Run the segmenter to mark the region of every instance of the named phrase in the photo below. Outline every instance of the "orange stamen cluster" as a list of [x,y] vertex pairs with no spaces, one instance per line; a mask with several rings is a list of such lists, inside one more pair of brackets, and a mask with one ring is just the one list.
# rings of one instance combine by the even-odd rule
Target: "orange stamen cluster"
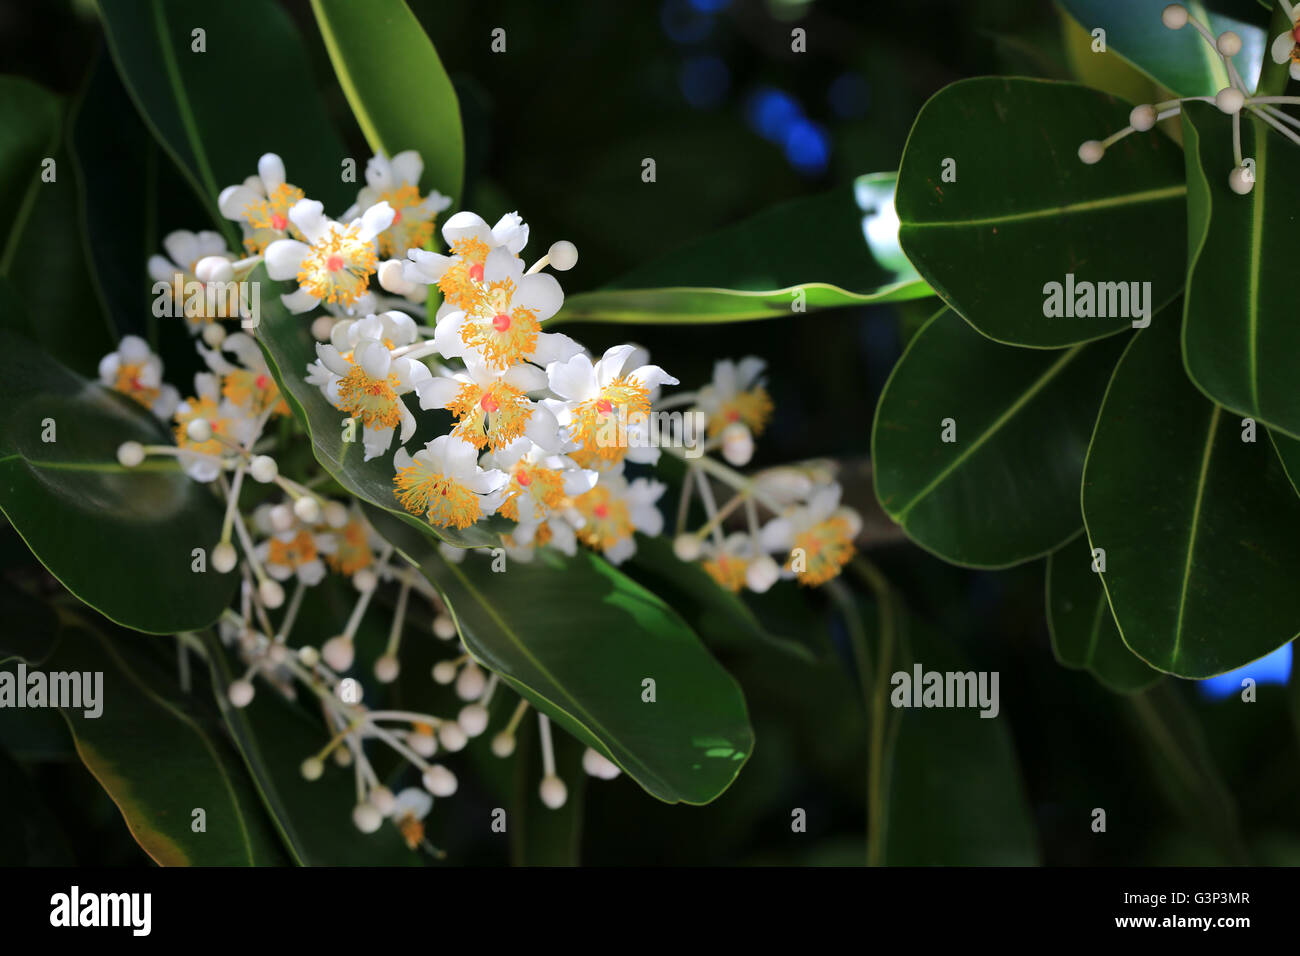
[[425,517],[434,526],[464,528],[476,522],[481,514],[478,496],[461,484],[416,462],[412,465],[399,469],[394,479],[397,501],[410,513]]
[[532,415],[533,410],[524,392],[502,381],[497,381],[485,388],[473,383],[464,384],[448,409],[460,420],[452,433],[480,449],[487,445],[494,450],[502,448],[522,435]]
[[160,388],[144,386],[140,383],[139,379],[143,366],[137,363],[123,363],[119,367],[113,386],[114,390],[128,396],[146,408],[150,408],[158,398],[160,394]]
[[178,410],[174,416],[177,423],[174,430],[178,447],[198,453],[216,455],[221,454],[224,450],[222,443],[215,437],[203,442],[196,442],[189,438],[187,430],[190,423],[197,419],[207,419],[214,435],[222,434],[230,424],[226,419],[218,417],[218,406],[215,400],[206,397],[202,399],[191,398],[187,400],[189,411],[183,412]]
[[760,435],[769,421],[773,411],[773,403],[765,389],[757,385],[755,388],[741,392],[725,403],[710,417],[707,428],[708,437],[713,438],[722,432],[728,425],[738,422],[745,424],[755,437]]
[[715,558],[703,562],[702,567],[721,587],[733,592],[739,592],[745,583],[747,563],[738,557],[724,553],[719,553]]
[[406,214],[405,210],[419,205],[423,198],[415,185],[407,184],[396,189],[382,192],[377,201],[387,201],[395,211],[392,225],[378,237],[380,254],[386,258],[404,258],[408,249],[425,247],[433,237],[435,215],[423,220]]
[[304,197],[303,190],[282,182],[266,198],[258,200],[245,207],[244,215],[253,231],[242,241],[250,254],[261,254],[270,242],[288,235],[300,241],[304,238],[288,217],[288,213],[292,206]]
[[583,446],[570,455],[583,468],[616,463],[625,457],[628,446],[628,425],[649,414],[651,403],[647,388],[620,377],[604,388],[598,397],[581,403],[573,411],[573,438]]
[[315,560],[318,554],[312,534],[303,528],[291,540],[283,541],[273,536],[269,542],[268,563],[277,566],[295,568]]
[[613,496],[607,486],[599,485],[574,499],[574,508],[586,519],[583,527],[577,530],[576,535],[583,544],[594,549],[603,550],[632,535],[634,530],[626,502]]
[[[507,492],[508,496],[500,508],[501,514],[514,521],[519,521],[519,499],[527,496],[547,514],[564,500],[563,477],[560,472],[540,465],[531,465],[521,461],[513,470]],[[549,529],[538,528],[538,536],[544,529],[549,537]],[[536,541],[540,545],[546,542]]]
[[471,310],[480,295],[484,264],[490,250],[487,244],[479,239],[470,237],[453,241],[451,245],[451,253],[458,258],[444,273],[437,283],[445,300],[457,308],[466,311]]
[[[841,516],[833,516],[796,536],[790,559],[786,564],[787,569],[794,570],[801,584],[812,586],[819,585],[835,577],[854,555],[856,550],[853,541],[852,527],[847,519]],[[802,570],[796,570],[795,556],[802,551]]]
[[222,395],[235,404],[248,407],[252,415],[260,415],[269,408],[273,409],[272,415],[283,416],[289,414],[289,407],[283,398],[273,377],[266,371],[261,372],[243,369],[237,369],[222,377]]
[[352,517],[335,535],[336,545],[335,553],[325,555],[327,563],[337,572],[350,575],[373,564],[373,553],[370,547],[365,526],[361,520]]
[[391,374],[385,379],[371,379],[361,366],[354,364],[339,383],[336,407],[354,417],[361,419],[365,425],[377,428],[392,428],[400,424],[402,403],[396,392],[399,382],[396,374]]

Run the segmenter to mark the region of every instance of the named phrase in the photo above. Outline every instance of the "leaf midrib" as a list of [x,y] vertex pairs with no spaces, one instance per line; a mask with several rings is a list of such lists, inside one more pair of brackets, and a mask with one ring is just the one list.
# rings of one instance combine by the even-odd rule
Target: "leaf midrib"
[[1214,440],[1222,410],[1220,406],[1215,405],[1207,431],[1192,512],[1192,519],[1189,533],[1181,585],[1173,648],[1170,659],[1170,670],[1176,669],[1181,651],[1181,642],[1184,616],[1192,563],[1198,531],[1204,491],[1213,449]]
[[999,216],[954,220],[903,220],[899,229],[948,228],[961,228],[1003,224],[1045,218],[1055,218],[1065,215],[1089,212],[1185,196],[1187,192],[1186,183],[1113,196],[1102,199],[1084,201],[1053,207],[1018,212]]

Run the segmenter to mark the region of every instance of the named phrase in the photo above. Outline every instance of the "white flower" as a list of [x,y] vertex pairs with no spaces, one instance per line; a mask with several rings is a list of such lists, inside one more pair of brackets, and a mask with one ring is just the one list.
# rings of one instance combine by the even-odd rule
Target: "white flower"
[[393,349],[412,344],[418,339],[418,328],[414,320],[407,314],[399,311],[387,311],[382,313],[366,315],[364,318],[340,321],[334,324],[329,337],[332,345],[340,352],[351,352],[362,339],[376,339]]
[[[182,299],[182,309],[192,333],[199,331],[201,327],[217,318],[233,317],[238,314],[238,303],[229,301],[225,295],[213,297],[213,308],[208,307],[208,282],[228,282],[234,276],[229,265],[235,261],[235,255],[229,251],[221,234],[213,231],[192,232],[178,229],[164,237],[163,246],[167,256],[151,255],[147,264],[147,272],[155,282],[169,285],[168,294],[175,296],[179,293]],[[194,295],[185,287],[191,283],[202,284],[203,295]]]
[[576,535],[584,545],[602,551],[607,559],[616,564],[623,562],[632,556],[636,549],[633,533],[639,531],[652,536],[658,535],[663,529],[663,518],[655,504],[667,488],[662,482],[639,478],[629,483],[618,470],[602,475],[597,486],[574,500],[573,509],[581,523]]
[[1294,10],[1292,29],[1277,36],[1273,41],[1271,47],[1272,58],[1276,64],[1290,63],[1289,71],[1291,79],[1300,81],[1300,6]]
[[804,584],[817,585],[834,578],[855,553],[853,541],[861,528],[861,519],[853,509],[840,506],[841,487],[835,482],[814,488],[805,504],[788,510],[785,515],[773,519],[761,529],[760,539],[763,550],[788,555],[783,576],[796,577]]
[[485,470],[479,467],[474,446],[452,435],[442,435],[411,456],[403,447],[395,455],[395,496],[407,511],[426,518],[434,526],[463,528],[473,524],[481,517],[495,513],[503,499],[508,476],[497,470]]
[[277,280],[298,279],[299,289],[280,298],[292,313],[302,313],[315,308],[322,300],[351,310],[366,291],[377,264],[375,240],[393,222],[394,210],[386,201],[373,206],[345,225],[324,216],[322,203],[314,200],[302,199],[289,210],[289,219],[306,241],[280,239],[270,243],[265,250],[267,271],[271,278]]
[[730,425],[741,424],[756,436],[762,433],[772,413],[772,403],[764,387],[763,373],[766,363],[762,359],[751,356],[736,362],[722,360],[715,363],[712,381],[700,389],[696,401],[697,407],[708,416],[707,434],[711,438],[717,436]]
[[503,372],[491,369],[472,353],[465,357],[465,371],[433,378],[420,393],[421,409],[441,408],[449,410],[459,421],[451,433],[480,449],[486,446],[495,451],[522,437],[551,450],[558,450],[560,443],[559,424],[551,409],[528,398],[528,393],[544,390],[548,384],[545,373],[535,366],[524,364],[513,366]]
[[165,421],[173,415],[180,401],[180,396],[176,388],[162,382],[163,365],[161,359],[150,350],[146,342],[137,336],[127,335],[122,338],[117,351],[104,356],[99,363],[98,372],[101,383],[131,398]]
[[566,361],[549,363],[546,370],[551,390],[563,400],[563,405],[550,404],[570,441],[576,446],[570,455],[583,467],[606,468],[625,459],[649,463],[657,461],[659,449],[649,447],[642,434],[652,410],[653,393],[663,384],[675,385],[679,382],[657,365],[644,365],[626,371],[628,359],[635,349],[631,344],[611,347],[594,366],[587,354],[576,354]]
[[285,238],[301,239],[302,235],[288,217],[289,210],[304,197],[303,191],[285,181],[285,167],[280,157],[273,153],[266,153],[258,160],[258,173],[248,177],[242,184],[225,187],[218,197],[218,207],[224,217],[240,223],[244,235],[243,243],[250,255],[262,253],[270,242]]
[[[596,472],[579,468],[571,458],[556,453],[522,437],[484,458],[483,464],[500,470],[509,476],[505,499],[499,510],[503,515],[523,525],[536,525],[567,500],[577,498],[594,487],[599,476]],[[517,540],[530,541],[534,533],[521,531],[514,535]]]
[[271,505],[263,505],[254,510],[253,519],[255,526],[269,537],[255,546],[255,555],[272,578],[282,582],[296,576],[303,585],[314,586],[324,579],[326,567],[320,556],[333,553],[338,545],[334,535],[326,531],[318,532],[296,519],[287,530],[275,531],[270,520]]
[[[175,435],[180,451],[178,459],[186,473],[196,481],[207,482],[214,480],[223,470],[223,456],[232,452],[227,441],[246,447],[257,432],[257,423],[247,410],[222,396],[218,378],[210,373],[195,374],[195,395],[181,402],[175,412]],[[188,433],[189,425],[196,420],[205,420],[213,436],[203,441],[195,441]]]
[[[277,415],[289,415],[289,408],[280,395],[278,387],[260,348],[252,337],[241,331],[224,337],[218,350],[209,350],[196,341],[196,347],[210,370],[221,377],[221,388],[223,396],[243,408],[252,416],[259,416],[272,407]],[[228,353],[236,359],[236,364],[227,360],[224,353]]]
[[390,159],[381,153],[369,159],[365,172],[366,185],[359,190],[357,202],[344,214],[343,219],[351,219],[363,210],[385,201],[395,210],[392,225],[379,236],[379,255],[386,257],[403,257],[409,248],[421,249],[432,239],[436,215],[451,205],[451,199],[434,190],[421,198],[418,186],[424,163],[416,150],[399,152]]
[[407,251],[409,261],[404,264],[403,278],[406,282],[423,285],[438,284],[447,305],[454,309],[464,309],[471,306],[479,285],[483,282],[487,255],[495,249],[502,248],[515,257],[521,252],[528,239],[528,227],[516,213],[507,213],[491,228],[480,216],[468,211],[462,211],[453,215],[443,224],[442,235],[451,253],[445,255],[414,248]]
[[386,344],[374,338],[361,338],[347,354],[333,344],[316,343],[317,361],[308,367],[307,383],[317,386],[335,407],[363,423],[364,460],[368,461],[389,450],[396,427],[401,426],[400,440],[403,444],[413,436],[417,422],[400,396],[415,391],[420,392],[432,382],[432,374],[421,362],[401,357],[394,358]]
[[544,273],[525,275],[522,261],[503,246],[488,252],[480,281],[458,298],[458,308],[437,319],[434,340],[443,356],[461,358],[475,351],[491,366],[500,370],[527,361],[542,365],[564,360],[580,351],[578,344],[562,333],[542,333],[540,324],[556,314],[563,303],[563,291],[554,276]]

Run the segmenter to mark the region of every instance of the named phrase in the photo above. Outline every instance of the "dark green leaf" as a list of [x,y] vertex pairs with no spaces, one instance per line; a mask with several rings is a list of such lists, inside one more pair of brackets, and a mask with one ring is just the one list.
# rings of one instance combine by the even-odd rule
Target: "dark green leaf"
[[1054,653],[1058,661],[1068,667],[1087,670],[1104,686],[1123,694],[1146,689],[1160,679],[1161,674],[1150,667],[1125,646],[1111,612],[1099,575],[1092,571],[1092,556],[1085,540],[1070,545],[1048,557],[1045,583],[1047,618]]
[[[544,549],[529,563],[513,562],[504,573],[494,573],[482,556],[471,554],[460,564],[450,562],[406,525],[372,509],[368,513],[377,530],[410,559],[439,590],[455,620],[467,649],[481,662],[560,725],[613,760],[648,792],[665,802],[708,803],[728,788],[753,750],[753,737],[740,688],[671,608],[598,557],[585,551],[572,558]],[[655,681],[655,702],[642,700],[645,679]]]
[[129,439],[152,445],[171,443],[166,428],[142,406],[71,373],[22,338],[0,330],[0,508],[39,559],[75,595],[116,622],[153,634],[204,628],[218,617],[234,592],[235,575],[192,571],[195,548],[211,549],[219,539],[222,510],[212,493],[179,471],[172,460],[150,459],[136,469],[126,469],[115,459],[118,446]]
[[718,232],[692,241],[616,280],[605,288],[568,297],[559,318],[566,320],[674,323],[718,322],[794,315],[797,292],[803,292],[802,306],[813,309],[907,300],[932,294],[900,250],[893,201],[896,177],[892,172],[862,176],[852,184],[818,196],[786,202]]
[[464,172],[464,145],[458,99],[435,48],[403,0],[368,0],[363,5],[347,0],[312,0],[312,8],[340,83],[367,142],[373,150],[391,156],[403,150],[417,149],[423,158],[422,193],[434,189],[456,200],[461,190]]
[[1204,399],[1186,379],[1178,352],[1178,324],[1166,319],[1137,334],[1116,368],[1097,422],[1084,471],[1082,505],[1091,548],[1105,550],[1106,568],[1102,580],[1125,644],[1150,665],[1181,677],[1204,678],[1242,666],[1291,640],[1300,628],[1300,590],[1294,585],[1300,573],[1300,503],[1268,441],[1242,441],[1245,430],[1232,414]]
[[[982,567],[1003,567],[1045,555],[1077,534],[1082,524],[1077,492],[1088,440],[1108,374],[1120,352],[1122,340],[1115,339],[1063,350],[1019,349],[1000,345],[979,335],[949,309],[943,309],[913,338],[881,394],[872,435],[875,488],[884,509],[918,543],[952,563]],[[947,419],[954,420],[956,442],[943,441]]]
[[[1150,283],[1148,296],[1139,294],[1151,316],[1181,291],[1184,279],[1185,185],[1179,149],[1158,131],[1128,136],[1111,147],[1101,162],[1088,167],[1076,155],[1081,141],[1104,138],[1127,125],[1129,107],[1114,98],[1078,85],[1029,79],[988,77],[959,81],[940,91],[924,106],[913,127],[901,164],[897,197],[901,245],[921,275],[943,299],[988,337],[1011,344],[1051,348],[1079,343],[1124,331],[1138,312],[1127,293],[1131,283]],[[1095,313],[1105,301],[1108,317],[1048,317],[1049,282],[1065,287],[1069,283],[1122,284],[1096,291]],[[943,163],[954,159],[956,182],[943,180]]]

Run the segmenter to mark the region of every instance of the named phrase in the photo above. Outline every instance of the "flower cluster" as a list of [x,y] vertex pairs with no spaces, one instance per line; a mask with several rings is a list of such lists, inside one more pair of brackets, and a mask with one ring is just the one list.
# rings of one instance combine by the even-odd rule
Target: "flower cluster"
[[[1232,60],[1242,49],[1242,39],[1235,31],[1226,31],[1216,36],[1181,4],[1167,5],[1162,13],[1162,21],[1168,29],[1177,30],[1189,25],[1196,30],[1223,64],[1231,83],[1213,96],[1184,97],[1155,104],[1138,105],[1130,113],[1130,125],[1103,140],[1087,140],[1079,146],[1078,154],[1081,161],[1090,165],[1101,161],[1107,148],[1132,133],[1149,131],[1158,122],[1181,113],[1182,103],[1193,100],[1213,103],[1224,113],[1232,116],[1234,164],[1228,178],[1229,187],[1239,195],[1249,194],[1254,188],[1255,174],[1253,163],[1243,157],[1241,145],[1241,118],[1246,111],[1300,146],[1300,121],[1279,107],[1300,105],[1300,97],[1259,95],[1251,93]],[[1288,0],[1277,0],[1292,24],[1291,29],[1275,37],[1271,45],[1271,56],[1278,65],[1288,64],[1291,79],[1300,79],[1300,5],[1293,6]]]
[[[543,547],[572,555],[583,545],[619,564],[635,555],[637,534],[658,535],[665,529],[659,503],[668,486],[649,472],[666,452],[685,464],[673,549],[730,590],[765,591],[784,576],[815,586],[836,576],[851,557],[861,521],[847,508],[828,465],[786,466],[742,474],[774,413],[760,358],[718,362],[711,381],[695,392],[661,395],[679,382],[634,344],[617,345],[595,358],[571,337],[547,329],[565,298],[554,272],[572,269],[579,254],[570,242],[557,242],[529,266],[523,258],[530,228],[515,212],[492,224],[465,210],[437,223],[451,201],[435,191],[421,195],[418,153],[371,159],[354,204],[337,220],[286,178],[284,164],[273,153],[261,157],[255,175],[220,192],[217,208],[242,230],[242,258],[216,233],[173,232],[150,263],[150,276],[169,291],[197,284],[182,310],[205,368],[186,395],[162,381],[162,362],[141,339],[129,337],[100,364],[100,382],[138,402],[173,427],[175,445],[122,444],[117,454],[124,467],[136,467],[148,456],[172,457],[193,480],[211,485],[227,504],[220,537],[209,553],[213,570],[242,576],[238,602],[221,620],[221,636],[247,666],[227,690],[233,707],[251,704],[257,677],[291,698],[303,687],[320,700],[329,742],[301,765],[305,778],[321,777],[326,759],[354,768],[357,797],[353,823],[368,833],[390,820],[412,848],[427,846],[422,821],[436,798],[456,791],[454,772],[431,757],[460,749],[490,726],[489,705],[508,691],[464,651],[437,664],[432,679],[453,686],[464,706],[453,716],[368,708],[353,678],[359,629],[381,591],[394,593],[388,644],[373,662],[374,679],[389,684],[401,673],[401,644],[419,600],[431,608],[432,631],[441,640],[457,638],[457,628],[434,587],[374,530],[359,507],[321,493],[331,475],[288,477],[279,470],[297,430],[276,375],[300,375],[358,430],[365,462],[391,463],[392,503],[439,529],[466,529],[489,517],[509,560],[529,560]],[[280,300],[292,315],[309,315],[317,358],[303,369],[271,369],[255,335],[223,323],[245,315],[246,297],[218,293],[243,282],[260,263],[272,278],[296,283]],[[306,594],[333,576],[345,578],[357,597],[338,633],[303,635],[296,623]],[[415,770],[423,786],[393,793],[378,778],[364,748],[371,741],[392,748]],[[549,807],[565,803],[566,786],[555,773],[549,721],[538,714],[544,773],[539,793]],[[521,701],[491,742],[496,755],[509,757],[528,703]],[[583,763],[592,776],[611,778],[619,768],[590,748]],[[418,446],[411,443],[424,423],[442,433]],[[443,544],[443,554],[459,562],[470,552]],[[447,251],[432,249],[439,233]],[[269,486],[249,497],[247,486]]]

